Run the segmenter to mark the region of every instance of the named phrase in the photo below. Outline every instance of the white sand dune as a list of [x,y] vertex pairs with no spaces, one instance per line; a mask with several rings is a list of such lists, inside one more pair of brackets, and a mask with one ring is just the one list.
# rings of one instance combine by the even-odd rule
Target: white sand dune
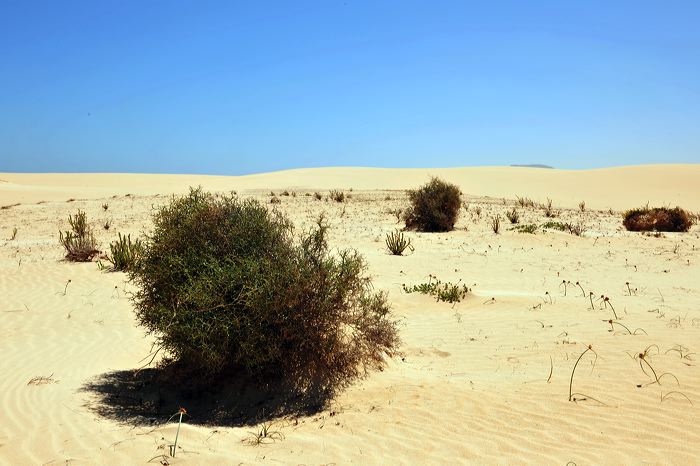
[[[665,234],[659,238],[623,231],[619,214],[606,212],[644,205],[675,204],[700,211],[700,165],[661,165],[578,171],[521,168],[397,169],[336,168],[297,170],[240,177],[174,175],[0,174],[0,207],[0,229],[0,356],[4,376],[0,380],[0,464],[127,464],[165,461],[169,464],[446,464],[700,464],[700,430],[696,428],[700,409],[700,325],[700,226],[685,234]],[[95,264],[63,263],[57,230],[67,228],[67,215],[85,209],[103,248],[120,232],[136,234],[149,230],[151,208],[167,201],[169,195],[199,184],[210,190],[235,190],[268,203],[267,191],[299,190],[297,197],[282,197],[279,206],[300,227],[306,227],[324,210],[331,222],[331,245],[356,248],[366,257],[376,288],[388,291],[395,314],[401,319],[402,356],[390,360],[385,370],[373,373],[344,391],[328,408],[307,417],[278,419],[271,427],[284,437],[256,447],[244,443],[256,426],[183,424],[176,458],[167,455],[177,426],[162,415],[136,423],[128,405],[149,400],[113,400],[111,415],[99,414],[100,396],[87,385],[103,376],[140,367],[153,341],[136,325],[124,273],[101,273]],[[469,205],[452,233],[408,233],[417,249],[405,258],[386,254],[383,235],[398,226],[390,211],[406,204],[402,189],[422,184],[432,174],[460,184]],[[561,211],[559,221],[583,222],[588,231],[582,238],[558,231],[521,234],[504,227],[498,236],[491,231],[488,220],[512,207],[515,194],[542,201],[549,196]],[[473,285],[475,293],[454,306],[402,291],[401,285],[426,281],[429,274]],[[580,282],[585,290],[609,296],[622,323],[638,334],[608,331],[612,310],[591,304],[578,287],[561,287],[562,281]],[[352,188],[352,198],[345,204],[316,200],[303,191]],[[576,371],[572,389],[590,397],[587,401],[568,402],[570,377],[575,361],[590,343],[598,355],[596,363],[586,355]],[[649,360],[659,374],[668,373],[657,385],[634,357],[652,344]],[[521,209],[521,223],[544,223],[540,208]],[[583,199],[589,208],[583,213],[575,206]],[[122,395],[139,396],[137,389]]]
[[519,167],[480,167],[421,169],[358,168],[350,167],[301,169],[242,176],[108,174],[28,174],[0,173],[0,201],[4,204],[87,198],[96,198],[127,194],[148,195],[185,192],[189,186],[202,186],[210,190],[331,189],[390,190],[411,188],[423,183],[431,176],[438,176],[460,185],[466,194],[512,199],[516,196],[525,196],[541,202],[550,197],[561,206],[574,207],[583,199],[591,207],[601,209],[624,209],[649,202],[654,205],[673,205],[681,203],[688,209],[700,210],[700,164],[680,165],[650,165],[587,170],[565,170]]

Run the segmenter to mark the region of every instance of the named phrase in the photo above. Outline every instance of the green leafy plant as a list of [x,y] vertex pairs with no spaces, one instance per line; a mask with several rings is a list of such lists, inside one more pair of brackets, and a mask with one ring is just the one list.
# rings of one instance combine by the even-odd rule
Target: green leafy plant
[[458,217],[461,204],[460,196],[461,192],[457,186],[433,177],[428,183],[418,189],[408,191],[408,195],[411,205],[405,212],[404,217],[406,228],[429,232],[443,232],[453,230]]
[[59,241],[66,251],[66,260],[78,262],[87,262],[92,260],[99,252],[97,248],[97,242],[91,229],[87,223],[86,213],[79,210],[75,216],[69,216],[69,222],[71,230],[63,232],[59,230]]
[[154,335],[157,347],[164,350],[174,372],[203,383],[241,373],[263,380],[283,379],[286,387],[305,393],[331,393],[384,362],[385,355],[393,355],[398,345],[397,323],[391,316],[385,293],[373,291],[363,258],[355,250],[341,250],[332,255],[325,240],[329,226],[322,216],[309,231],[296,235],[289,220],[280,211],[270,210],[253,199],[241,200],[232,195],[216,196],[203,192],[200,187],[160,208],[153,216],[154,229],[145,239],[140,257],[129,276],[136,289],[133,298],[137,321]]
[[521,225],[517,225],[513,227],[509,229],[512,230],[519,232],[517,233],[523,233],[536,234],[537,229],[538,229],[537,225],[533,224],[525,224]]
[[412,253],[415,249],[411,245],[411,240],[406,238],[402,232],[396,230],[395,232],[387,233],[385,241],[387,247],[392,254],[395,255],[401,256],[408,247]]
[[142,250],[142,242],[137,238],[133,243],[129,235],[122,236],[121,233],[118,233],[118,240],[110,244],[110,250],[111,254],[106,259],[113,264],[112,271],[127,271],[133,269],[137,261]]
[[471,290],[464,284],[446,282],[446,283],[441,282],[435,275],[429,275],[429,282],[411,286],[401,285],[405,293],[412,293],[416,292],[429,295],[435,297],[437,302],[442,302],[455,303],[460,302],[468,295]]

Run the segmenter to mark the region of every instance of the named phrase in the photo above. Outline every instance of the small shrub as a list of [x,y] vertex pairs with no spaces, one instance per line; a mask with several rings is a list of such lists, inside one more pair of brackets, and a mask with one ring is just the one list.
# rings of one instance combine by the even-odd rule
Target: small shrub
[[406,228],[429,232],[443,232],[453,230],[458,217],[461,203],[459,188],[455,185],[433,177],[430,182],[416,190],[409,190],[408,194],[411,204],[404,216]]
[[102,206],[103,210],[106,211],[108,210],[109,206],[107,203],[103,203]]
[[629,210],[623,214],[623,224],[628,231],[652,231],[675,232],[687,232],[691,227],[693,223],[691,216],[683,209],[679,207],[672,208],[651,208],[647,207]]
[[491,218],[491,228],[495,234],[499,234],[500,230],[500,217],[498,214],[497,216]]
[[323,196],[319,192],[315,192],[314,195],[315,199],[320,201],[321,199],[322,201]]
[[473,209],[474,214],[478,217],[476,218],[480,218],[482,213],[482,207],[480,206],[475,206]]
[[341,203],[345,201],[345,197],[346,197],[345,193],[343,191],[331,190],[329,193],[329,198],[339,203]]
[[273,196],[272,198],[271,196],[270,203],[273,204],[279,204],[281,203],[281,199],[275,196]]
[[122,236],[120,232],[118,235],[118,240],[110,244],[110,249],[111,255],[107,256],[107,260],[113,264],[112,271],[127,271],[133,269],[142,249],[142,242],[138,239],[132,243],[130,235]]
[[391,233],[387,233],[385,242],[387,247],[392,254],[395,255],[401,256],[407,248],[413,253],[414,249],[411,245],[411,240],[405,238],[403,234],[397,230],[397,231]]
[[103,225],[103,229],[105,230],[109,230],[111,226],[111,224],[109,220],[107,220]]
[[586,206],[585,201],[581,201],[578,205],[580,211],[583,212],[585,211]]
[[547,202],[541,205],[541,206],[544,211],[545,216],[549,218],[556,217],[557,215],[553,208],[551,199],[547,198]]
[[515,224],[519,223],[519,214],[516,208],[514,206],[512,209],[506,212],[506,216],[510,222],[511,224]]
[[79,210],[75,216],[69,216],[70,231],[59,231],[59,241],[66,250],[66,254],[65,258],[70,261],[79,262],[87,262],[92,260],[99,252],[96,247],[97,243],[93,233],[87,222],[85,213]]
[[9,241],[14,241],[16,238],[18,231],[17,227],[14,227],[11,235],[9,239]]
[[429,282],[416,285],[409,287],[404,284],[402,286],[404,292],[409,293],[417,292],[435,297],[437,302],[442,302],[454,303],[461,302],[468,294],[471,290],[465,285],[456,284],[448,282],[443,283],[436,277],[430,274],[429,278]]
[[186,196],[174,199],[153,215],[154,230],[144,241],[140,257],[129,276],[136,289],[133,297],[137,321],[154,335],[158,346],[165,350],[178,373],[203,383],[239,374],[252,376],[262,381],[285,380],[285,386],[302,394],[331,393],[372,368],[382,366],[386,354],[392,355],[398,345],[397,324],[391,317],[385,293],[373,291],[363,258],[355,250],[343,250],[331,255],[326,240],[328,226],[321,216],[314,228],[297,236],[292,233],[292,224],[282,213],[268,209],[253,199],[241,200],[234,196],[216,196],[195,188]]
[[284,190],[281,194],[281,196],[290,196],[290,192],[288,190]]
[[532,199],[524,197],[516,196],[516,200],[518,204],[522,207],[534,207],[535,203]]
[[568,221],[565,225],[569,232],[570,233],[577,236],[582,236],[586,229],[583,223],[581,222],[580,222],[576,224],[568,223]]

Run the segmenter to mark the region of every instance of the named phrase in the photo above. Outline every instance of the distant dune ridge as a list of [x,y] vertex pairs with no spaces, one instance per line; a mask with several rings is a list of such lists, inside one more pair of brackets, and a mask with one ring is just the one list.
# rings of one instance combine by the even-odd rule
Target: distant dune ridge
[[438,176],[457,184],[467,194],[512,198],[516,196],[528,196],[539,202],[551,198],[555,205],[574,207],[583,199],[590,208],[608,209],[625,209],[649,203],[653,205],[680,205],[693,210],[700,210],[700,164],[669,164],[665,165],[648,165],[582,170],[543,169],[528,167],[400,168],[337,167],[298,169],[240,176],[133,174],[34,174],[0,173],[1,177],[9,182],[0,185],[0,204],[25,203],[73,198],[96,198],[130,193],[136,195],[183,193],[191,186],[200,185],[209,190],[301,189],[406,189],[423,183],[433,176]]

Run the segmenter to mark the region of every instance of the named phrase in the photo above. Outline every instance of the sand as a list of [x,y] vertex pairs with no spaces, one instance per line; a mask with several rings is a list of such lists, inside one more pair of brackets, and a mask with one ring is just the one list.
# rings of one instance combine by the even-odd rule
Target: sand
[[[446,464],[700,464],[700,371],[695,353],[700,349],[700,226],[687,233],[647,236],[622,230],[619,210],[642,205],[677,205],[700,211],[700,165],[659,165],[580,171],[501,167],[438,169],[392,169],[336,168],[297,170],[241,177],[215,177],[182,175],[0,174],[0,207],[0,234],[0,353],[4,375],[0,381],[0,464],[251,464]],[[154,340],[136,324],[124,273],[101,273],[96,264],[63,263],[57,230],[67,228],[67,215],[85,209],[103,249],[119,232],[137,234],[149,230],[151,209],[168,201],[169,196],[200,184],[209,190],[233,190],[269,203],[268,191],[296,191],[277,205],[302,229],[323,211],[331,221],[331,246],[356,248],[366,257],[376,288],[388,291],[394,313],[401,319],[402,355],[341,393],[330,406],[312,415],[274,420],[270,429],[277,434],[260,446],[245,442],[260,425],[195,425],[184,418],[175,459],[168,454],[178,425],[161,416],[135,423],[128,409],[116,406],[110,415],[98,410],[104,400],[91,386],[96,380],[140,367]],[[399,226],[390,211],[407,203],[402,189],[421,184],[434,174],[459,184],[469,205],[452,233],[409,233],[416,251],[404,258],[387,254],[383,235]],[[554,230],[518,234],[504,218],[500,235],[490,230],[490,218],[512,208],[516,194],[542,202],[549,196],[560,213],[556,221],[582,222],[587,229],[582,237]],[[445,281],[464,281],[475,290],[466,300],[453,306],[422,295],[403,293],[401,285],[425,282],[432,273]],[[577,286],[562,287],[563,279],[608,297],[620,319],[635,335],[619,327],[609,332],[612,310],[588,299]],[[354,188],[347,204],[317,200],[306,192]],[[586,354],[577,367],[572,390],[587,395],[587,400],[568,401],[573,364],[590,343],[599,357]],[[637,355],[651,345],[648,360],[661,377],[661,385],[642,371]],[[547,222],[540,208],[519,208],[522,224]],[[585,212],[577,210],[580,200],[587,202]]]

